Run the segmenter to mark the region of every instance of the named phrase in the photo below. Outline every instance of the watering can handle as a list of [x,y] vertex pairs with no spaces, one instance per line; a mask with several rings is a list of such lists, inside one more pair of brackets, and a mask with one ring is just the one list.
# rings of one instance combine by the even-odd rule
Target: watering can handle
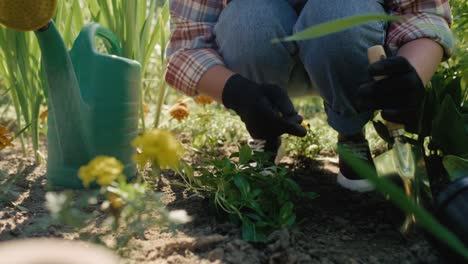
[[83,28],[80,34],[83,38],[83,42],[80,43],[86,48],[96,53],[98,52],[96,46],[95,37],[99,37],[107,41],[111,45],[108,48],[108,52],[114,55],[122,56],[122,50],[119,39],[117,37],[114,33],[101,25],[97,23],[92,23]]

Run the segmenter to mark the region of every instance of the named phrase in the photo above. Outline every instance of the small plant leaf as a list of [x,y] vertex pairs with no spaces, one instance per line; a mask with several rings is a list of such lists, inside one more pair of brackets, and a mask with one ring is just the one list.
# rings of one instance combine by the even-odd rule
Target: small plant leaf
[[310,200],[312,200],[318,198],[320,195],[314,192],[305,192],[304,195],[304,197]]
[[252,151],[249,146],[243,145],[245,146],[240,147],[239,152],[239,163],[243,165],[248,163],[248,162],[252,160]]
[[234,178],[234,182],[236,186],[240,191],[243,198],[243,199],[247,199],[249,195],[250,191],[250,186],[248,182],[244,177],[240,175],[236,175]]
[[296,222],[296,215],[292,214],[288,219],[287,218],[284,224],[284,227],[289,227],[293,226]]
[[290,202],[287,202],[281,207],[280,212],[280,219],[282,224],[286,224],[292,215],[294,215],[294,204]]
[[289,188],[289,190],[293,192],[300,193],[301,191],[301,189],[297,183],[291,179],[287,178],[284,181],[286,185],[287,188]]
[[258,236],[255,224],[247,218],[246,217],[242,219],[242,238],[247,241],[258,242],[260,242],[260,237]]

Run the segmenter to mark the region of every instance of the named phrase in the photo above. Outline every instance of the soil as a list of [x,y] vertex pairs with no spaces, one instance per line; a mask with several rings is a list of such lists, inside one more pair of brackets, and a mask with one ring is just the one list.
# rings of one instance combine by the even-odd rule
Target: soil
[[[240,228],[231,224],[219,222],[207,212],[206,203],[203,199],[191,196],[180,187],[171,185],[172,174],[164,178],[162,189],[166,195],[165,201],[170,209],[185,209],[194,218],[192,222],[180,228],[176,234],[161,232],[158,228],[147,230],[144,237],[134,238],[126,248],[119,250],[123,263],[241,263],[245,264],[264,263],[444,263],[437,253],[428,243],[420,232],[415,230],[408,235],[402,235],[399,230],[401,223],[401,213],[378,193],[358,194],[341,189],[336,185],[337,161],[336,157],[323,157],[314,161],[310,160],[300,161],[289,158],[282,159],[284,163],[292,169],[295,178],[305,190],[317,192],[320,196],[309,203],[299,205],[299,225],[292,230],[284,230],[276,232],[271,235],[267,244],[252,244],[241,240]],[[76,239],[78,235],[61,226],[50,226],[44,231],[25,233],[28,227],[38,224],[39,219],[47,214],[44,204],[44,196],[47,190],[47,183],[44,167],[35,165],[33,159],[23,157],[18,148],[0,151],[0,169],[12,177],[20,171],[16,182],[7,189],[15,192],[9,195],[9,201],[3,201],[0,211],[0,241],[14,240],[27,237],[55,237],[67,239]],[[0,188],[0,192],[5,196],[5,190]],[[5,186],[5,182],[0,182],[0,187]]]

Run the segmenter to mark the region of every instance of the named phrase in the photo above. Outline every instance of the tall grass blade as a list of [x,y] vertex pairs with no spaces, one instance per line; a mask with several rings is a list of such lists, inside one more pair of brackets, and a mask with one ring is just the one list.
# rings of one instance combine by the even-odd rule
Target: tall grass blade
[[320,24],[309,28],[288,37],[280,39],[276,39],[272,40],[273,43],[277,43],[283,41],[296,41],[303,40],[320,37],[329,34],[344,30],[358,25],[370,22],[377,21],[400,21],[401,19],[395,16],[376,14],[370,14],[366,15],[363,15],[348,17]]

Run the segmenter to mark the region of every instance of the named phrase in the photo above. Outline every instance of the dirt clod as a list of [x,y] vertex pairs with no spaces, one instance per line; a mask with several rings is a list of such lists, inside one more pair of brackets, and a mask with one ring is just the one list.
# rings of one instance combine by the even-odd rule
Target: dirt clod
[[222,248],[216,248],[208,253],[208,259],[213,262],[217,261],[217,260],[221,261],[223,259],[224,255],[224,249]]

